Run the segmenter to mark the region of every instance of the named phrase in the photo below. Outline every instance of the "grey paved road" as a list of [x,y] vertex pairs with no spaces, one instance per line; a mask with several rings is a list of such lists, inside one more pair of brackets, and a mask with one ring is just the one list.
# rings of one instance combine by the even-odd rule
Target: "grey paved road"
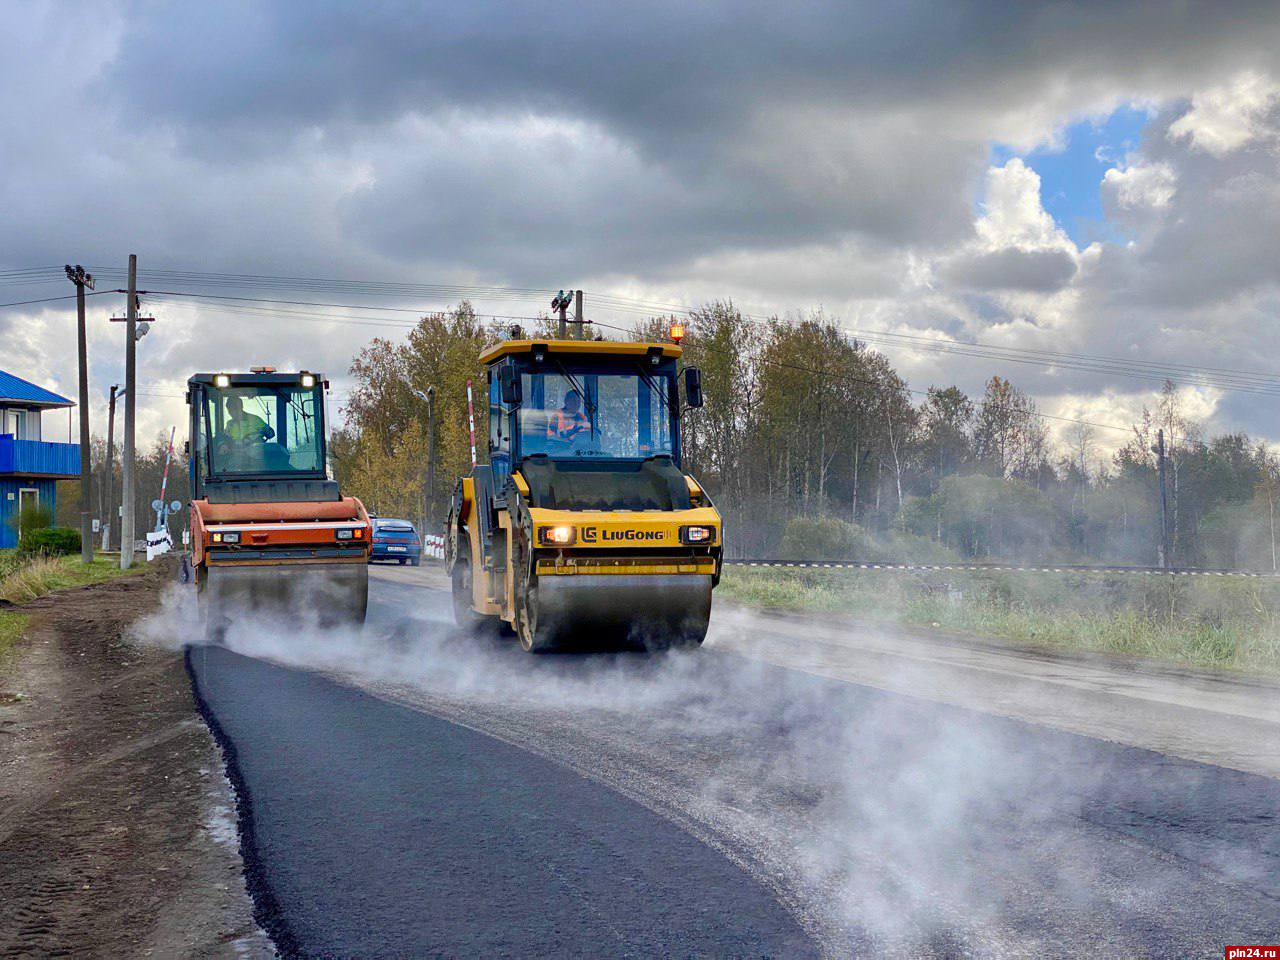
[[[320,635],[297,629],[233,631],[229,650],[194,650],[190,659],[200,692],[233,754],[233,769],[244,797],[245,846],[259,912],[285,949],[313,955],[602,956],[848,956],[1219,956],[1224,943],[1273,942],[1280,934],[1280,781],[910,695],[910,683],[850,683],[828,663],[820,677],[748,655],[753,623],[746,618],[693,654],[527,657],[506,639],[459,636],[447,626],[448,597],[416,573],[387,571],[374,578],[370,623],[359,636]],[[772,622],[763,630],[802,643],[806,626]]]

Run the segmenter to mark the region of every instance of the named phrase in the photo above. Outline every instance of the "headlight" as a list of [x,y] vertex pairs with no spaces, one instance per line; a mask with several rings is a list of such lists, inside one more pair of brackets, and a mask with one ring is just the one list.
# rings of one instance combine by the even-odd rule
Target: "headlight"
[[686,544],[699,544],[710,543],[714,541],[715,531],[713,527],[705,526],[685,526],[680,528],[681,541]]
[[555,546],[565,546],[573,544],[576,539],[576,532],[574,527],[570,525],[561,525],[552,527],[540,527],[538,533],[539,544]]
[[305,389],[312,389],[315,385],[315,376],[309,373],[303,373],[300,377],[300,386]]
[[216,388],[223,389],[229,387],[230,379],[228,375],[224,374],[218,374],[213,377],[213,383]]
[[237,532],[229,532],[227,533],[214,533],[212,536],[212,543],[233,544],[238,544],[240,541],[240,534]]
[[337,529],[335,535],[338,540],[348,540],[353,539],[355,531],[352,529],[349,528],[345,529]]

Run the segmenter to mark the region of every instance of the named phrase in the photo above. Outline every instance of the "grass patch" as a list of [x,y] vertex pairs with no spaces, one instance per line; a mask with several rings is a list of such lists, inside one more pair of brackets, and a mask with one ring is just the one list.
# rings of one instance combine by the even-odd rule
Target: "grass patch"
[[959,632],[1018,644],[1129,655],[1201,667],[1211,667],[1272,676],[1280,675],[1280,583],[1269,581],[1122,575],[970,572],[807,571],[747,569],[728,566],[718,592],[721,596],[757,607],[815,611],[850,616],[864,620]]
[[17,643],[21,638],[27,626],[28,618],[25,614],[8,611],[0,611],[0,670],[4,667],[11,656]]
[[121,571],[117,559],[106,557],[97,557],[88,565],[83,564],[78,556],[19,558],[10,551],[0,558],[0,598],[14,603],[25,603],[54,591],[97,583],[145,570],[146,564],[136,564],[128,571]]
[[[18,604],[30,601],[55,591],[97,583],[140,572],[147,568],[146,563],[136,563],[129,571],[120,571],[117,558],[96,557],[90,565],[83,564],[78,556],[38,557],[21,557],[13,550],[0,551],[0,599]],[[29,616],[18,611],[0,610],[0,669],[5,668],[28,624]]]

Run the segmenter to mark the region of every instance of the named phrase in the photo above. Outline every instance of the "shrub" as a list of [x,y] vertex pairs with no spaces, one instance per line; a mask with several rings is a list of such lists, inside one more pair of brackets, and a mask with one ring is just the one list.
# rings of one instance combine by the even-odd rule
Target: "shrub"
[[77,553],[81,550],[81,539],[79,531],[69,528],[48,527],[28,530],[24,533],[19,546],[19,552],[25,555],[42,554],[52,556]]
[[53,514],[48,508],[41,506],[27,506],[9,518],[9,523],[20,541],[31,531],[47,528],[51,526],[53,521]]
[[859,526],[836,518],[820,518],[796,517],[787,522],[780,549],[781,557],[785,559],[840,559],[863,560],[874,559],[880,552],[867,532]]
[[929,537],[892,529],[887,531],[881,541],[880,550],[884,559],[914,563],[943,563],[954,562],[960,559],[956,553],[945,545]]

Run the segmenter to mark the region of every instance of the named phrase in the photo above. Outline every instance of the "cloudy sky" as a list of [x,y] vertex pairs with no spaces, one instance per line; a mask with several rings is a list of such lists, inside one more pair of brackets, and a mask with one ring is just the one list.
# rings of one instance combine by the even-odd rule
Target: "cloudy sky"
[[[54,273],[12,273],[81,262],[117,288],[129,252],[139,254],[143,289],[295,301],[290,304],[152,296],[145,309],[159,320],[140,346],[142,437],[183,419],[181,388],[189,372],[264,363],[329,371],[340,394],[351,357],[374,335],[401,336],[410,310],[444,306],[468,292],[482,313],[530,315],[562,287],[585,287],[590,316],[612,323],[632,322],[648,304],[690,305],[730,297],[751,315],[826,313],[884,350],[915,388],[954,382],[975,393],[993,372],[1011,377],[1053,415],[1128,424],[1169,374],[1183,385],[1187,410],[1213,430],[1241,429],[1280,442],[1280,9],[1273,3],[556,3],[27,3],[5,3],[0,56],[0,303],[68,294]],[[74,319],[67,300],[0,309],[0,367],[74,396]],[[108,384],[122,378],[121,296],[105,294],[89,301],[95,429]],[[236,286],[191,272],[413,284],[398,288],[275,281]],[[45,428],[54,439],[66,428],[52,415]]]

